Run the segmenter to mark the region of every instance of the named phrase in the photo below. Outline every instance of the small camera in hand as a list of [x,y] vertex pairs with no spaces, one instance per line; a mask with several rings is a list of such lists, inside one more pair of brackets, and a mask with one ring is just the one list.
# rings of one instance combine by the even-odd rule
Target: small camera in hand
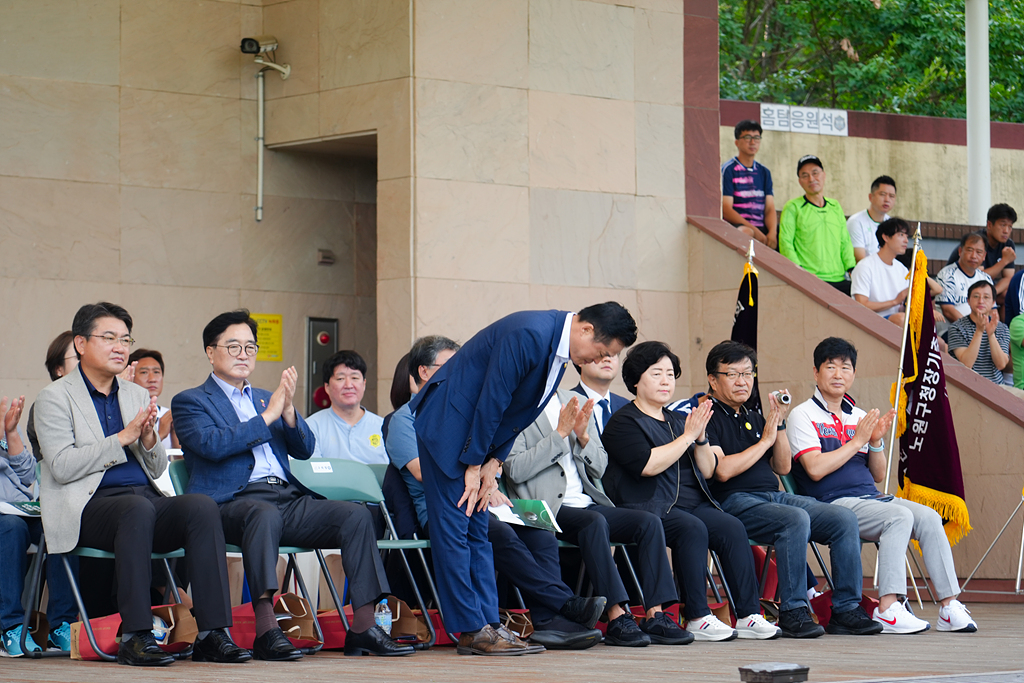
[[791,402],[791,397],[789,393],[785,391],[779,391],[771,392],[771,394],[775,399],[778,404],[783,405],[789,405]]

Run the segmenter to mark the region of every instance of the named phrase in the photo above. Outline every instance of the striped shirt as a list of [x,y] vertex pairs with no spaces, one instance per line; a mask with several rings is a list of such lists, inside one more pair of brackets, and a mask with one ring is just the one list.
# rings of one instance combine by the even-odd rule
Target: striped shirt
[[[996,367],[992,360],[989,342],[989,335],[983,333],[977,359],[971,368],[978,374],[998,384],[1005,384],[1003,372]],[[950,324],[948,331],[948,347],[951,354],[956,349],[968,348],[975,333],[976,325],[969,315],[965,316]],[[1009,328],[1003,322],[998,322],[995,333],[997,341],[1003,352],[1009,354],[1010,342]]]
[[744,219],[767,235],[764,217],[766,196],[773,195],[773,186],[770,170],[755,161],[750,169],[746,167],[735,156],[721,167],[723,182],[723,195],[733,197],[732,208]]

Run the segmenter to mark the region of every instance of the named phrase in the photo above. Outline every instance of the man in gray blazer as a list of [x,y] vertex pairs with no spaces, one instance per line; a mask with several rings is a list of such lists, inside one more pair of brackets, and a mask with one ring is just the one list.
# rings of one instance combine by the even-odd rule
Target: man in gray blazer
[[[692,641],[692,635],[677,626],[670,628],[671,620],[657,617],[664,607],[679,602],[667,556],[663,525],[656,516],[645,511],[617,508],[595,483],[604,475],[608,459],[592,415],[594,400],[589,400],[581,407],[577,393],[559,390],[539,417],[516,440],[504,468],[510,494],[514,497],[546,500],[563,532],[558,536],[561,540],[578,545],[597,592],[608,597],[606,644],[636,647],[653,643],[678,644]],[[628,595],[615,565],[610,548],[610,542],[635,543],[640,557],[640,577],[648,619],[644,623],[648,630],[637,626],[628,609]]]
[[252,656],[232,642],[225,629],[232,624],[223,532],[218,507],[207,495],[164,496],[153,483],[167,468],[167,457],[155,431],[157,407],[144,388],[116,377],[124,370],[131,344],[132,318],[124,308],[107,302],[81,306],[73,321],[74,343],[80,366],[44,389],[37,398],[35,416],[42,459],[40,485],[42,519],[49,553],[67,553],[79,545],[114,552],[118,607],[122,618],[122,638],[117,662],[130,665],[166,665],[174,661],[154,642],[150,602],[151,552],[166,552],[185,547],[187,572],[191,579],[199,635],[194,646],[193,660],[229,663],[248,661]]

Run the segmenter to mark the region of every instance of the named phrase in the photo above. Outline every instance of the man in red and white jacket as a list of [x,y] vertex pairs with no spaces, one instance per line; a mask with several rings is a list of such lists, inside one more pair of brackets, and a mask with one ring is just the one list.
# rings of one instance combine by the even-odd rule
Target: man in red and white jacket
[[848,393],[855,379],[857,352],[851,342],[831,336],[819,343],[814,352],[814,374],[817,387],[813,397],[793,409],[789,421],[789,441],[794,460],[792,471],[801,493],[852,510],[857,516],[861,538],[879,543],[878,560],[879,605],[871,617],[883,625],[883,633],[906,634],[927,630],[931,625],[910,612],[905,601],[906,587],[905,552],[911,538],[919,541],[927,568],[941,601],[938,624],[938,631],[975,632],[978,626],[957,598],[960,591],[949,543],[944,531],[941,517],[929,507],[880,493],[875,484],[885,477],[884,435],[889,429],[895,416],[894,409],[883,415],[876,408],[866,412],[856,407]]

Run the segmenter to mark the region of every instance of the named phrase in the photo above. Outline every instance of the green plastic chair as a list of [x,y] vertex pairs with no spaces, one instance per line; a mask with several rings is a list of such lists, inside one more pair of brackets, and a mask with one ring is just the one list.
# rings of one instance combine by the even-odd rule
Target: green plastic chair
[[[94,548],[80,546],[67,553],[58,555],[64,568],[90,644],[97,656],[104,661],[116,661],[117,657],[101,651],[96,639],[77,583],[77,579],[68,561],[68,556],[75,556],[111,560],[115,559],[114,553]],[[44,532],[40,536],[36,553],[30,568],[29,586],[31,586],[28,605],[37,607],[39,603],[43,576],[42,571],[47,555]],[[151,553],[151,559],[162,561],[167,580],[168,591],[174,603],[181,604],[178,588],[168,562],[169,559],[184,557],[185,553],[182,548],[166,553]],[[25,657],[38,658],[54,656],[70,656],[65,652],[51,652],[45,650],[37,652],[25,653]],[[31,609],[26,609],[22,632],[21,647],[24,653],[28,631]]]
[[399,539],[384,497],[377,475],[371,466],[353,461],[331,458],[311,458],[307,460],[294,460],[290,462],[292,474],[306,487],[330,500],[379,504],[391,538],[377,540],[379,551],[398,551],[407,577],[426,622],[429,634],[428,642],[415,645],[420,649],[427,649],[436,642],[436,634],[425,603],[405,554],[409,550],[417,551],[426,572],[428,582],[443,623],[443,616],[440,612],[440,603],[423,551],[430,548],[429,540],[411,539]]
[[[282,585],[287,585],[292,574],[294,574],[302,596],[310,606],[314,622],[314,628],[319,639],[322,643],[324,639],[317,619],[315,606],[311,602],[308,591],[296,561],[296,555],[303,553],[315,553],[346,632],[350,629],[341,602],[321,550],[292,546],[279,546],[279,553],[288,556],[288,562]],[[184,459],[170,462],[168,468],[172,485],[176,494],[181,495],[186,492],[189,480],[189,474]],[[242,553],[242,547],[232,544],[226,544],[227,552]],[[314,648],[305,648],[304,653],[313,654],[321,649],[322,645]]]

